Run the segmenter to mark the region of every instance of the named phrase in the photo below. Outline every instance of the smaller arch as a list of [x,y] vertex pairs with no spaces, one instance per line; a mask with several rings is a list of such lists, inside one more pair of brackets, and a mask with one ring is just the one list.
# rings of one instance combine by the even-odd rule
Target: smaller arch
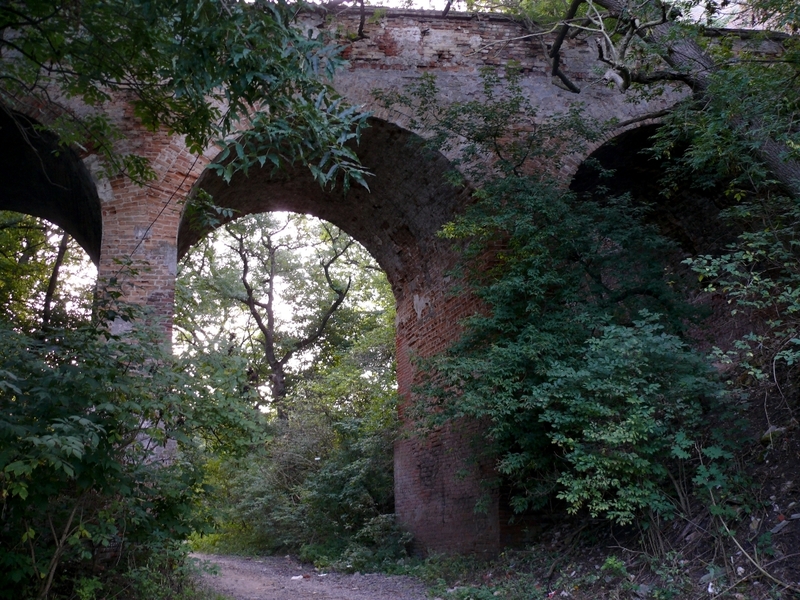
[[[664,177],[671,161],[656,157],[647,151],[652,145],[651,139],[661,126],[656,123],[649,123],[624,130],[595,148],[577,168],[570,184],[570,189],[581,195],[588,195],[602,185],[608,196],[620,196],[628,193],[635,204],[650,206],[647,221],[656,225],[663,235],[676,241],[685,252],[696,253],[717,253],[736,236],[718,215],[728,204],[722,190],[700,186],[692,173],[683,173],[674,188],[663,194]],[[609,177],[603,177],[595,165],[614,173]],[[673,154],[678,158],[683,150],[679,149]]]
[[40,123],[25,115],[0,106],[0,210],[8,210],[43,218],[59,226],[72,236],[84,249],[95,264],[99,264],[102,235],[102,218],[100,202],[95,182],[85,165],[74,151],[60,144],[57,137],[41,128]]
[[[615,132],[597,144],[575,170],[570,187],[576,192],[586,192],[599,185],[609,187],[613,193],[621,193],[634,188],[639,196],[657,190],[659,177],[652,177],[661,171],[660,161],[644,152],[652,145],[650,139],[658,130],[659,124],[648,124]],[[602,168],[615,171],[614,175],[609,179],[601,177],[600,172],[592,167],[589,159],[596,161]]]

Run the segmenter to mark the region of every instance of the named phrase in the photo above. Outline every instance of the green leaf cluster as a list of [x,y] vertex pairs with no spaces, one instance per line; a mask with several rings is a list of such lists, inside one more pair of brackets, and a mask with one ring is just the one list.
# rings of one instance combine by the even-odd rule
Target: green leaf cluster
[[234,447],[252,441],[258,414],[242,395],[246,376],[241,366],[221,358],[214,367],[200,367],[171,358],[160,343],[160,330],[140,326],[123,336],[110,335],[107,322],[71,331],[52,329],[45,334],[27,335],[0,323],[0,584],[0,598],[46,597],[49,593],[68,594],[76,574],[121,569],[146,562],[149,556],[173,549],[194,529],[201,526],[192,510],[203,491],[202,472],[186,459],[197,445]]
[[[129,100],[136,116],[146,128],[183,136],[190,151],[199,155],[216,142],[221,148],[220,160],[212,167],[228,180],[237,171],[265,165],[281,170],[296,165],[313,165],[312,173],[322,184],[332,184],[340,174],[346,187],[352,180],[366,186],[364,175],[349,142],[357,137],[366,116],[347,106],[325,81],[340,63],[337,48],[303,30],[296,18],[301,5],[283,1],[250,3],[225,0],[82,0],[67,3],[54,0],[6,1],[0,8],[0,31],[9,32],[0,39],[0,102],[10,110],[37,102],[55,115],[42,126],[56,134],[62,142],[99,155],[104,161],[103,174],[109,177],[124,173],[142,184],[156,176],[145,156],[120,150],[126,134],[106,109],[112,101]],[[86,110],[73,110],[59,98],[75,98],[87,106]]]
[[[667,197],[681,192],[681,177],[690,172],[695,180],[724,197],[721,216],[737,239],[715,254],[706,254],[685,260],[707,291],[723,295],[731,306],[731,314],[738,330],[736,341],[716,350],[720,362],[738,369],[745,377],[740,381],[772,386],[779,396],[794,388],[798,325],[796,320],[798,279],[797,258],[797,199],[785,180],[769,169],[764,159],[766,139],[783,145],[772,153],[780,165],[800,158],[800,129],[798,125],[800,89],[800,48],[797,37],[798,13],[796,4],[756,0],[745,7],[751,22],[789,32],[788,36],[766,31],[754,32],[748,42],[741,44],[728,36],[707,45],[721,66],[709,78],[708,89],[700,96],[690,98],[675,109],[655,136],[654,153],[673,159],[664,192]],[[780,41],[780,50],[765,55],[764,48],[776,49],[776,41]]]
[[[384,274],[364,249],[338,228],[303,215],[259,214],[241,218],[214,232],[189,252],[181,265],[177,286],[176,340],[189,353],[200,355],[209,351],[235,351],[248,359],[254,384],[263,394],[263,406],[281,404],[274,391],[266,388],[277,370],[286,378],[286,390],[304,383],[313,369],[338,364],[342,355],[364,332],[382,330],[386,316],[393,314],[393,298]],[[331,313],[340,292],[345,296]],[[343,379],[351,376],[350,370],[344,370]],[[252,295],[253,310],[247,305]]]
[[247,550],[282,552],[291,551],[322,566],[334,563],[342,569],[378,568],[382,563],[404,556],[410,538],[393,523],[393,445],[396,429],[396,392],[394,383],[393,332],[391,318],[377,330],[365,329],[355,342],[341,349],[336,360],[309,370],[287,398],[291,408],[286,419],[274,419],[269,426],[270,438],[262,445],[253,449],[246,459],[210,460],[214,468],[209,482],[216,488],[213,504],[220,513],[217,518],[218,533],[200,541],[200,548],[241,549],[241,539],[247,540]]
[[468,416],[487,423],[498,470],[512,494],[512,505],[519,511],[540,507],[554,497],[564,500],[572,512],[582,508],[625,524],[645,509],[667,516],[676,509],[664,483],[694,460],[705,435],[707,414],[720,402],[721,391],[707,362],[689,349],[679,336],[691,312],[680,296],[681,281],[664,263],[671,246],[640,221],[640,215],[626,201],[578,199],[551,183],[531,178],[505,177],[481,188],[478,201],[464,216],[445,228],[446,235],[466,242],[462,276],[487,309],[465,321],[464,335],[447,353],[425,364],[434,374],[424,391],[433,397],[433,422]]
[[[52,276],[58,240],[62,233],[58,228],[45,221],[13,212],[0,211],[0,319],[15,324],[17,329],[29,332],[37,330],[41,326],[44,299]],[[54,326],[74,325],[86,318],[90,309],[91,290],[88,285],[67,283],[62,276],[59,280],[52,299],[54,313],[49,322]],[[73,273],[90,269],[90,262],[75,242],[71,241],[64,260],[63,270]]]
[[722,216],[743,232],[722,254],[697,256],[686,260],[709,292],[722,293],[728,299],[733,317],[747,324],[742,336],[731,348],[717,350],[724,363],[734,363],[756,381],[773,383],[786,388],[782,393],[794,389],[795,371],[800,360],[800,250],[799,209],[796,200],[767,191],[759,195],[748,194],[746,199],[725,211]]
[[[558,362],[550,369],[531,406],[542,410],[539,418],[550,430],[547,437],[558,447],[558,455],[569,467],[560,473],[558,497],[566,501],[572,512],[585,505],[593,516],[604,515],[620,523],[632,522],[642,512],[650,510],[663,516],[671,516],[682,508],[663,484],[680,472],[680,461],[691,463],[697,451],[715,395],[721,393],[711,380],[708,365],[700,356],[693,353],[675,336],[666,334],[656,318],[644,312],[631,326],[610,325],[603,328],[601,336],[588,339],[578,365]],[[714,459],[730,459],[730,453],[725,452]],[[724,474],[720,473],[722,483],[727,487]],[[696,465],[699,474],[704,465]]]
[[[754,187],[762,189],[776,184],[776,178],[765,163],[762,150],[769,139],[784,145],[785,149],[778,157],[781,161],[796,160],[800,157],[800,130],[798,124],[800,89],[800,42],[795,36],[779,40],[781,50],[775,55],[765,54],[764,49],[776,45],[776,41],[767,41],[770,32],[753,32],[750,40],[740,41],[734,36],[726,36],[712,42],[705,41],[708,52],[720,63],[720,68],[710,75],[703,93],[689,97],[672,110],[654,138],[653,153],[672,160],[665,195],[679,192],[680,173],[692,172],[699,182],[709,188],[721,187],[733,198],[740,199]],[[786,19],[790,18],[790,6],[784,5]]]

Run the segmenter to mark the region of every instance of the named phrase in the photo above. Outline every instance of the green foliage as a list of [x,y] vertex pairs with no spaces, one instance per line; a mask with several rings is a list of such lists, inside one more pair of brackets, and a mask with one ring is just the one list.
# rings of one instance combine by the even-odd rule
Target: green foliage
[[209,481],[216,489],[211,510],[220,510],[217,534],[197,541],[200,547],[233,548],[239,551],[296,551],[302,559],[346,569],[372,569],[404,555],[408,538],[393,522],[392,448],[395,432],[394,329],[391,296],[385,281],[378,296],[368,305],[354,306],[347,337],[326,349],[322,359],[308,364],[287,395],[287,418],[271,420],[268,441],[252,449],[246,459],[212,460],[213,471]]
[[[780,39],[780,51],[773,55],[776,46],[765,52],[774,42],[768,42],[769,32],[755,31],[743,41],[732,35],[710,40],[699,37],[696,28],[685,27],[681,34],[698,41],[718,65],[704,81],[703,93],[690,96],[676,106],[665,119],[665,124],[655,136],[654,153],[672,159],[671,174],[693,173],[696,179],[709,187],[719,186],[737,200],[754,189],[786,181],[785,177],[771,170],[766,156],[770,154],[784,163],[800,159],[800,132],[797,127],[800,62],[800,40],[795,36]],[[752,21],[753,27],[760,23],[780,27],[797,26],[797,4],[756,0],[742,4],[739,19]],[[673,180],[667,193],[679,193]],[[713,14],[719,7],[712,3],[707,6]]]
[[[44,300],[53,272],[59,238],[63,234],[58,228],[42,220],[12,212],[0,211],[0,319],[15,323],[17,329],[28,331],[36,330],[41,326]],[[91,290],[88,284],[65,283],[62,276],[58,280],[52,302],[54,309],[50,321],[51,326],[69,326],[88,318]],[[90,269],[90,261],[73,240],[68,247],[62,270],[73,272]]]
[[[77,589],[90,595],[91,574],[106,569],[134,567],[134,572],[159,556],[168,574],[186,553],[179,543],[199,524],[193,515],[193,506],[203,491],[202,472],[186,460],[186,452],[205,439],[209,443],[237,439],[244,443],[252,437],[253,408],[238,397],[245,377],[233,364],[214,370],[193,369],[166,354],[160,341],[160,330],[139,326],[123,337],[110,335],[106,320],[96,327],[85,327],[74,331],[52,330],[46,335],[28,336],[3,324],[0,345],[0,482],[2,497],[0,594],[10,598],[45,597],[49,592],[68,593],[74,575],[85,574]],[[136,315],[135,309],[119,311]]]
[[[205,353],[224,352],[247,359],[249,383],[268,419],[260,444],[254,445],[246,458],[206,453],[198,458],[206,463],[215,494],[202,508],[217,523],[216,533],[194,539],[195,547],[226,551],[295,551],[303,560],[349,569],[377,568],[382,563],[404,555],[408,538],[393,522],[392,446],[395,432],[394,301],[387,279],[363,248],[334,226],[302,216],[261,214],[239,219],[212,235],[186,257],[179,280],[177,328],[185,354],[201,362]],[[213,213],[210,218],[227,218]]]
[[607,557],[605,561],[601,567],[601,571],[605,571],[614,577],[627,577],[628,573],[624,562],[616,556],[610,555],[612,556]]
[[[721,215],[740,236],[720,255],[697,256],[686,260],[708,291],[725,294],[732,306],[731,312],[738,322],[752,321],[753,328],[731,346],[716,351],[722,363],[734,364],[757,382],[772,382],[792,389],[797,358],[797,227],[797,200],[788,198],[757,152],[768,137],[785,144],[780,161],[797,160],[800,155],[800,134],[797,129],[799,48],[796,37],[785,38],[780,60],[767,60],[757,52],[760,38],[756,37],[751,47],[734,52],[732,41],[725,39],[709,48],[725,66],[710,77],[708,92],[700,99],[689,99],[675,110],[656,136],[654,151],[664,156],[676,155],[666,194],[677,193],[680,173],[689,171],[708,187],[724,190],[730,207]],[[795,5],[756,1],[748,5],[748,13],[755,21],[794,30],[798,21]]]
[[103,586],[99,579],[95,577],[89,578],[81,577],[75,587],[75,592],[79,600],[95,600],[97,592],[101,590]]
[[[566,500],[572,512],[585,505],[593,516],[603,514],[620,523],[630,522],[646,508],[668,516],[675,510],[663,489],[672,458],[689,459],[695,451],[694,445],[703,425],[701,400],[719,392],[709,380],[709,368],[701,357],[690,352],[676,336],[667,335],[653,317],[643,313],[641,321],[634,321],[632,326],[609,325],[602,329],[602,334],[586,341],[586,350],[576,363],[558,361],[548,370],[546,383],[538,388],[538,396],[527,405],[541,410],[539,420],[550,427],[549,437],[569,467],[557,478],[561,488],[557,497]],[[720,469],[717,462],[713,485],[725,484],[724,468]],[[708,479],[707,465],[700,465],[697,472],[702,481]],[[717,461],[731,458],[728,453],[714,457]]]
[[[469,11],[490,12],[502,12],[520,20],[532,28],[538,25],[553,25],[567,15],[571,2],[567,0],[466,0],[466,6]],[[580,14],[585,13],[585,6]]]
[[[309,35],[294,23],[298,6],[283,1],[250,3],[225,0],[84,0],[66,3],[53,0],[11,1],[0,6],[0,30],[15,32],[0,41],[2,77],[0,103],[15,109],[18,98],[33,99],[52,109],[57,118],[46,126],[66,144],[93,149],[103,160],[104,175],[114,176],[121,172],[142,183],[156,176],[145,156],[118,153],[114,145],[125,136],[103,109],[104,104],[121,95],[130,99],[137,117],[146,128],[184,135],[191,152],[199,154],[212,144],[220,145],[221,159],[211,167],[228,180],[237,171],[260,166],[282,169],[295,165],[309,165],[316,180],[330,185],[341,175],[345,188],[353,181],[365,186],[364,173],[347,141],[356,139],[366,116],[347,106],[325,81],[340,63],[337,48]],[[59,95],[81,99],[90,109],[87,113],[65,110],[53,99]]]
[[[644,212],[623,198],[593,197],[576,198],[534,167],[557,170],[559,163],[550,154],[578,149],[586,139],[596,139],[598,128],[582,122],[579,109],[547,120],[538,119],[519,88],[516,72],[505,70],[507,88],[503,92],[499,73],[484,72],[484,100],[443,105],[433,79],[425,80],[401,94],[380,94],[384,101],[416,110],[417,120],[436,133],[431,142],[438,149],[464,149],[460,159],[476,189],[473,204],[441,233],[455,242],[462,257],[456,293],[474,293],[485,308],[464,321],[464,334],[446,353],[419,363],[429,379],[419,391],[431,401],[419,405],[423,429],[469,416],[487,425],[480,446],[497,461],[497,470],[517,512],[538,508],[555,498],[565,501],[570,511],[584,510],[626,524],[644,511],[665,516],[673,514],[676,501],[669,491],[671,472],[698,466],[706,432],[704,415],[717,408],[721,393],[709,365],[679,339],[693,311],[683,299],[686,284],[667,264],[676,249],[641,220]],[[698,484],[712,473],[698,473]]]
[[657,584],[653,587],[652,595],[655,600],[668,600],[686,597],[688,591],[691,587],[691,581],[685,567],[687,561],[677,551],[669,551],[662,557],[653,557],[650,561],[650,569],[658,578]]
[[[399,561],[395,571],[421,578],[429,587],[429,594],[439,598],[457,600],[504,598],[510,600],[542,600],[546,598],[567,597],[581,599],[644,597],[664,600],[689,597],[692,589],[687,561],[678,553],[669,551],[663,561],[654,559],[647,563],[628,556],[626,560],[614,555],[598,561],[597,548],[580,548],[578,556],[573,556],[567,547],[553,544],[556,540],[547,539],[521,550],[506,550],[490,561],[483,557],[451,555],[431,555],[424,559],[410,559]],[[700,593],[706,593],[704,585]]]
[[[177,284],[177,315],[175,321],[179,344],[196,357],[210,351],[239,352],[248,359],[252,386],[261,393],[263,404],[279,412],[291,409],[283,398],[295,385],[305,385],[309,367],[335,364],[342,349],[350,346],[361,328],[377,331],[377,325],[392,309],[393,301],[385,276],[364,249],[336,227],[301,215],[258,214],[242,218],[216,231],[188,253],[182,264]],[[348,372],[342,380],[348,381],[353,374]],[[375,348],[385,347],[382,340]],[[383,288],[375,295],[375,287]],[[338,388],[348,385],[338,382]]]
[[662,258],[670,251],[667,243],[638,221],[636,212],[623,201],[581,202],[545,182],[508,177],[483,187],[478,203],[445,230],[449,236],[467,240],[465,276],[475,294],[487,305],[486,312],[468,319],[461,340],[430,365],[437,370],[429,391],[436,398],[434,421],[469,416],[485,420],[501,474],[513,490],[512,505],[519,511],[539,507],[554,495],[566,501],[571,511],[585,509],[625,524],[644,509],[669,516],[674,508],[664,486],[678,461],[690,461],[703,437],[704,416],[721,394],[706,362],[690,351],[678,336],[689,309],[680,302],[678,278],[666,270]]
[[779,0],[751,0],[746,7],[748,14],[753,20],[754,25],[758,24],[773,30],[784,31],[788,31],[795,34],[800,30],[800,5],[796,2],[786,2]]
[[[677,107],[666,120],[666,127],[661,128],[656,136],[654,153],[675,159],[671,172],[677,175],[687,171],[696,173],[698,180],[709,187],[725,186],[731,196],[742,196],[755,185],[760,187],[774,183],[774,176],[756,153],[768,135],[788,144],[791,154],[781,157],[787,159],[800,157],[800,137],[795,124],[800,90],[797,86],[797,58],[766,68],[754,57],[719,72],[711,78],[709,94],[699,101],[688,100]],[[674,193],[679,190],[673,186],[668,190]]]
[[798,266],[800,235],[797,224],[800,214],[796,201],[783,196],[766,193],[734,206],[722,215],[744,231],[720,256],[703,255],[686,260],[709,291],[724,293],[732,305],[731,313],[748,319],[753,329],[735,343],[733,348],[718,352],[722,361],[735,364],[751,376],[754,381],[772,381],[792,389],[800,353],[800,272]]
[[[272,427],[272,437],[262,449],[253,450],[245,460],[230,460],[221,464],[217,476],[209,481],[216,486],[218,506],[225,507],[221,520],[223,538],[250,539],[252,546],[240,550],[296,551],[302,559],[326,566],[337,560],[341,567],[358,569],[368,565],[375,569],[385,559],[401,557],[408,539],[398,532],[391,516],[393,491],[392,465],[393,416],[393,404],[371,408],[381,416],[376,424],[375,415],[345,416],[322,406],[295,407],[287,420],[277,420]],[[217,544],[227,544],[227,539],[217,540]]]
[[412,539],[411,534],[401,529],[396,522],[393,514],[380,514],[363,523],[362,527],[354,534],[351,541],[333,566],[338,569],[352,572],[357,571],[367,572],[377,569],[385,570],[390,569],[400,560],[407,556],[408,547]]

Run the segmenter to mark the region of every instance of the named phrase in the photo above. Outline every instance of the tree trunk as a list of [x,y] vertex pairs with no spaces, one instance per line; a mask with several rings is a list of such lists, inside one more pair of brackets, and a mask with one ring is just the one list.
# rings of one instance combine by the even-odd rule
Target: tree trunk
[[288,415],[285,404],[287,392],[285,373],[281,362],[274,365],[270,365],[272,372],[270,376],[272,399],[272,403],[276,410],[278,419],[287,419]]
[[45,295],[42,316],[42,326],[47,327],[50,322],[52,311],[52,304],[58,282],[59,270],[63,263],[68,248],[69,236],[65,231],[62,236],[53,268],[48,284],[48,287]]

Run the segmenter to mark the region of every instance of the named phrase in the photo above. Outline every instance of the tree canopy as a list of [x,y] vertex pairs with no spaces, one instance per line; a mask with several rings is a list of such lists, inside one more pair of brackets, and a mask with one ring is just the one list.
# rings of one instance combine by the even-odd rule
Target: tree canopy
[[182,262],[178,285],[178,314],[176,320],[178,343],[192,353],[234,349],[249,358],[253,385],[257,388],[264,387],[264,406],[270,406],[284,417],[291,408],[286,402],[292,387],[309,373],[328,366],[364,327],[370,328],[375,316],[391,310],[391,296],[383,273],[363,248],[335,226],[301,215],[258,214],[242,218],[213,233],[190,251]]
[[364,184],[363,172],[347,142],[356,137],[365,117],[346,105],[325,81],[338,65],[337,48],[303,30],[295,20],[300,6],[282,1],[249,3],[232,0],[80,0],[72,3],[57,0],[9,1],[0,6],[0,105],[7,111],[36,104],[47,117],[41,125],[56,134],[62,142],[103,158],[103,175],[125,174],[140,182],[154,177],[146,157],[125,151],[118,143],[125,135],[104,110],[114,99],[130,102],[143,127],[184,136],[189,149],[196,154],[217,143],[223,155],[215,167],[225,178],[256,165],[280,169],[296,164],[309,165],[316,179],[326,185],[342,174],[345,187],[353,180]]
[[[74,324],[87,316],[90,304],[91,286],[75,281],[78,270],[89,270],[89,261],[83,252],[69,236],[47,222],[16,213],[0,211],[0,304],[2,308],[1,319],[14,324],[19,331],[33,331],[42,327]],[[72,283],[64,283],[65,275],[73,275]]]

